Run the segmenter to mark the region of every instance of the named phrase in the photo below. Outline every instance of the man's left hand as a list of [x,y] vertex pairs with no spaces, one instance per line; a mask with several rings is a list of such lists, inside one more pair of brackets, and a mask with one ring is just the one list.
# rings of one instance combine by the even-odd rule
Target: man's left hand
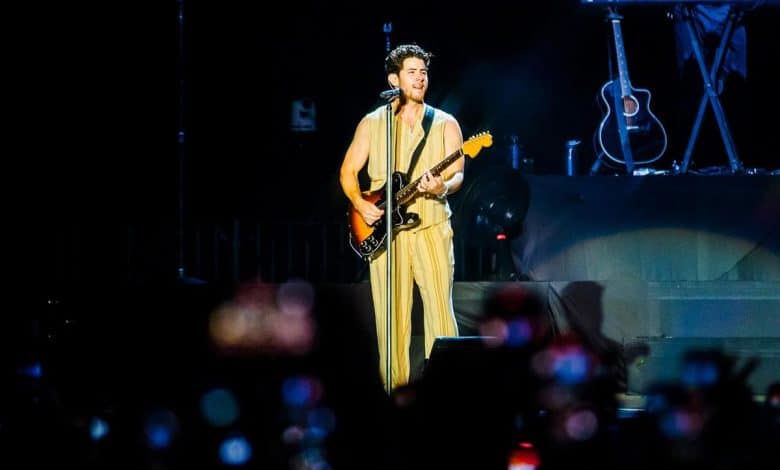
[[442,176],[434,176],[427,170],[422,176],[417,187],[418,191],[422,193],[428,193],[438,197],[442,195],[446,192],[446,187]]

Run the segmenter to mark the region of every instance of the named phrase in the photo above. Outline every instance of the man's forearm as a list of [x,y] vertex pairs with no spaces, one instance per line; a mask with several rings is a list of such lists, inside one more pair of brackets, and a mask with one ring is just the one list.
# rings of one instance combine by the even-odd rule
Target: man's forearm
[[463,180],[463,172],[457,172],[448,179],[444,181],[444,183],[446,190],[446,194],[451,194],[459,190],[462,184]]
[[358,199],[362,199],[362,195],[356,175],[352,174],[348,172],[342,172],[340,175],[340,182],[342,190],[345,195],[354,206]]

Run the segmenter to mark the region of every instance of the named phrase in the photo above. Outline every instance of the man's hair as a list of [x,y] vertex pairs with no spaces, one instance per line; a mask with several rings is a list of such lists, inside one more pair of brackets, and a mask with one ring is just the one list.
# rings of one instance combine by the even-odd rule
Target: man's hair
[[419,58],[425,62],[426,69],[428,66],[429,68],[430,60],[434,55],[415,44],[407,44],[403,45],[399,45],[389,53],[385,59],[385,70],[387,74],[399,73],[402,68],[404,60],[411,57]]

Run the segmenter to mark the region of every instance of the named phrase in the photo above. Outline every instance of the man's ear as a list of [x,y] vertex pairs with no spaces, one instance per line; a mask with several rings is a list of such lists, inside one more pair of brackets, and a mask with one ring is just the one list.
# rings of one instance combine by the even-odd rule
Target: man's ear
[[395,73],[390,73],[392,74],[388,74],[387,79],[390,86],[394,88],[398,88],[400,83],[398,75]]

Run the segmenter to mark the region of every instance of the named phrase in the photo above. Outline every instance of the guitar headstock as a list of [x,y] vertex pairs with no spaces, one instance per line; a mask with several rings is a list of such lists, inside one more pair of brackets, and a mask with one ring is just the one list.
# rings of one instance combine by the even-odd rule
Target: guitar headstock
[[469,156],[470,158],[474,158],[478,155],[482,148],[491,147],[493,143],[493,138],[489,131],[485,131],[473,136],[464,142],[462,149],[464,154]]

